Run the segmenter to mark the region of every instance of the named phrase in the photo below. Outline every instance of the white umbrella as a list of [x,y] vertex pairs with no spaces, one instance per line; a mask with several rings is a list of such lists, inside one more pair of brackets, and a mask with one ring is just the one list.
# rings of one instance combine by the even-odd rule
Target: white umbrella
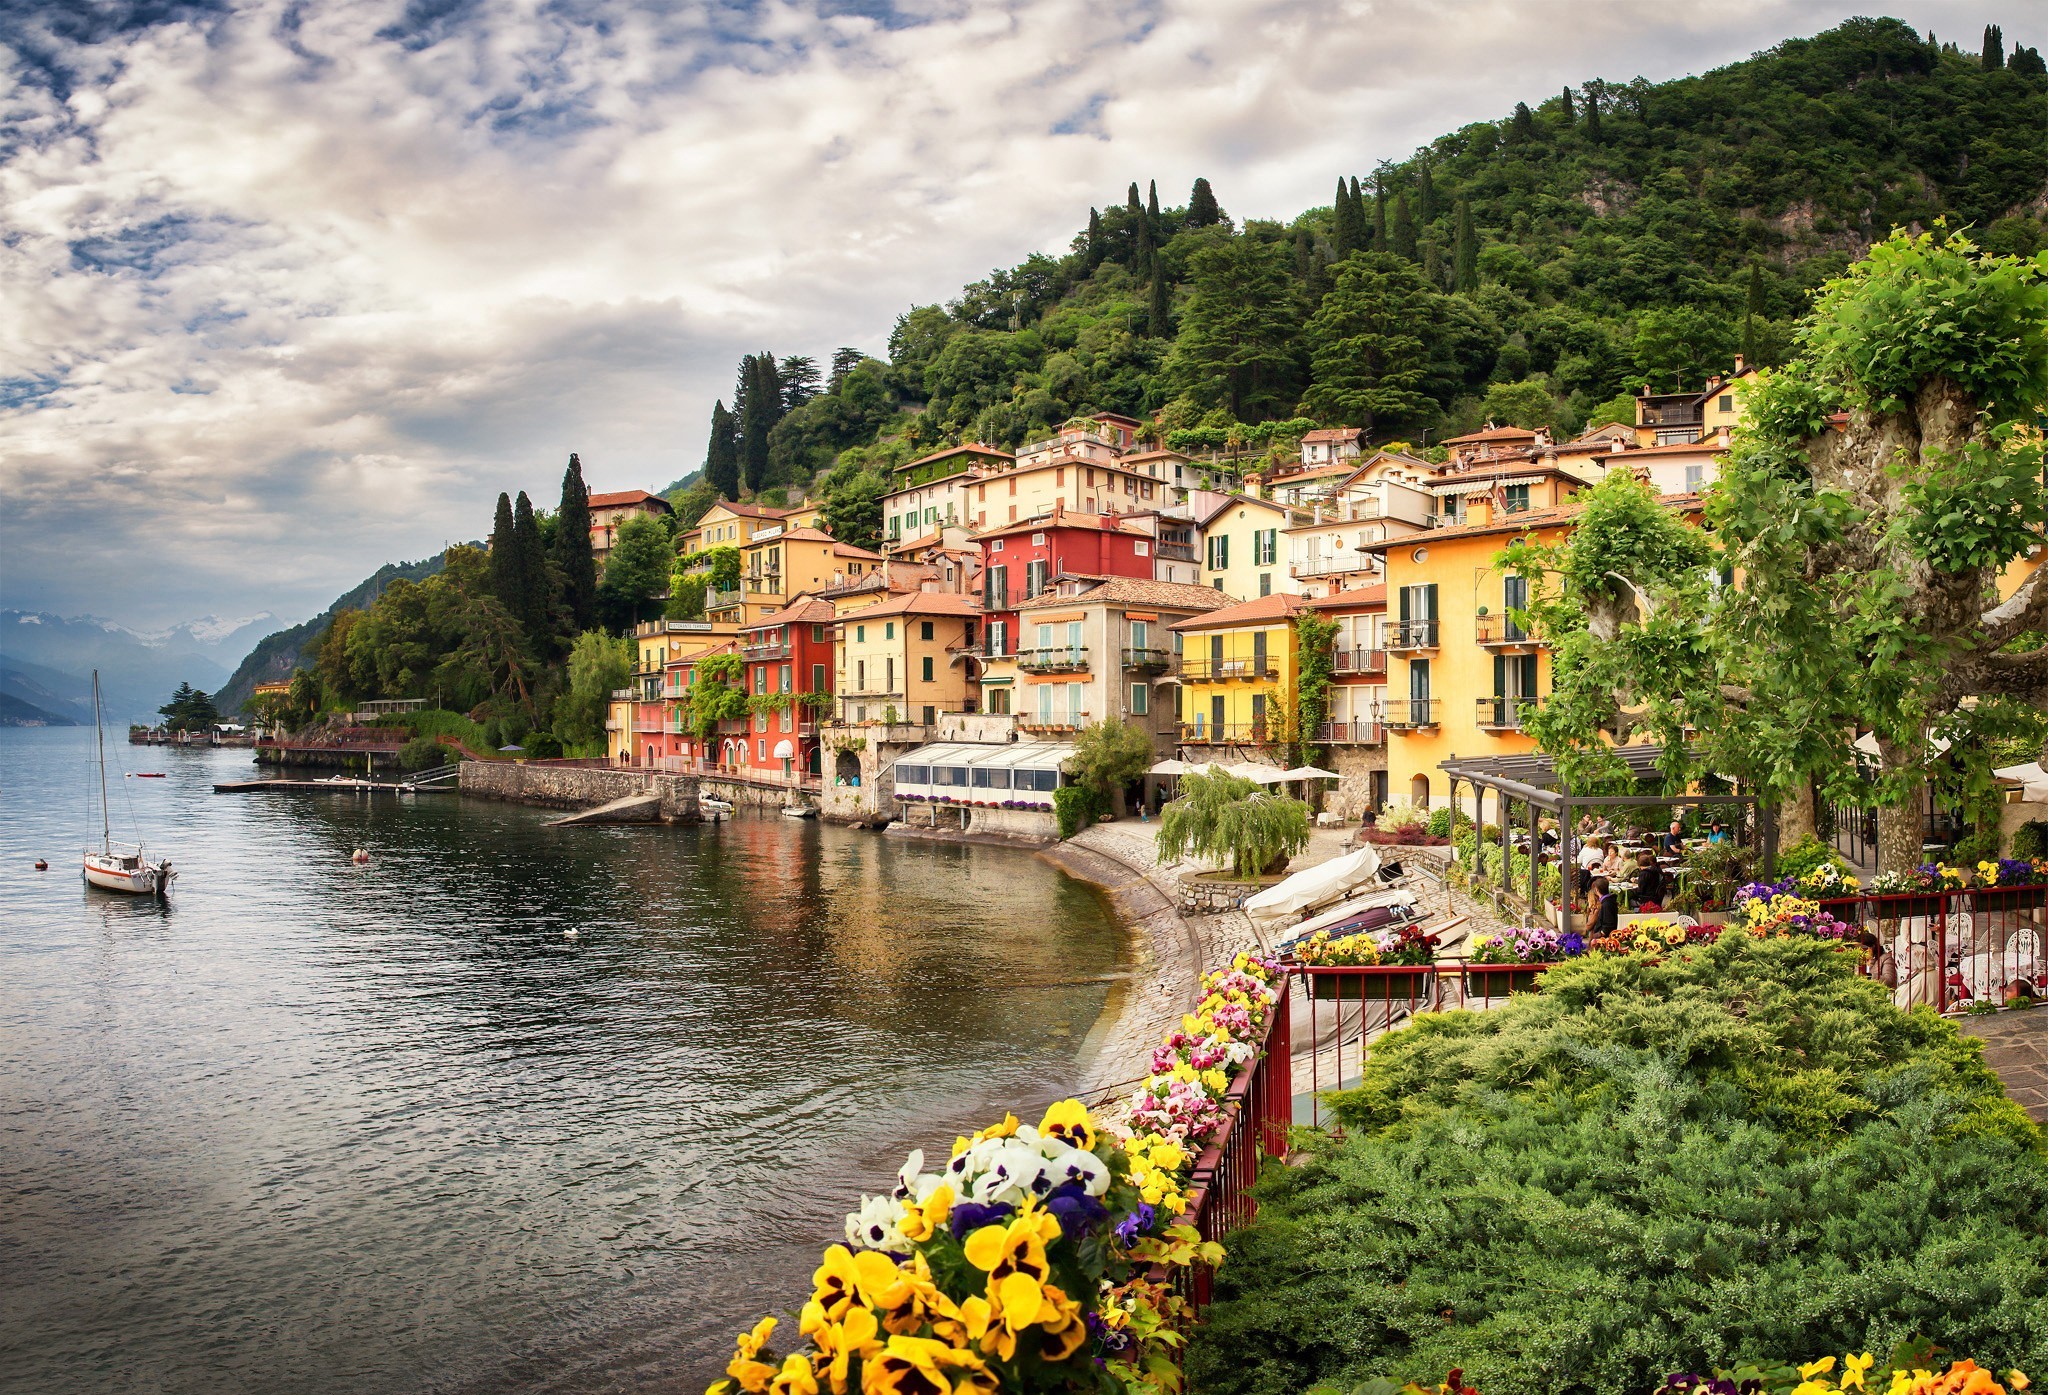
[[1338,773],[1311,766],[1302,766],[1289,769],[1283,772],[1284,777],[1289,780],[1330,779],[1342,779]]
[[1241,762],[1227,767],[1228,773],[1261,784],[1282,784],[1289,777],[1277,767],[1253,762]]
[[2012,781],[2020,784],[2023,800],[2030,802],[2048,802],[2048,770],[2044,770],[2039,761],[1995,769],[1994,775],[2002,780]]
[[1159,762],[1151,767],[1149,773],[1158,776],[1178,776],[1186,774],[1191,768],[1185,763],[1176,759],[1169,759]]

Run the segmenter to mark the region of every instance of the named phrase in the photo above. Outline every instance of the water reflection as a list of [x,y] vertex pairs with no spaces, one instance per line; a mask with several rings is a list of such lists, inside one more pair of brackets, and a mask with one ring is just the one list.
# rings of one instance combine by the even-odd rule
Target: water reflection
[[241,753],[120,752],[171,779],[128,782],[118,797],[184,870],[170,907],[85,892],[74,873],[83,733],[2,732],[0,752],[0,1390],[153,1392],[650,1389],[706,1377],[740,1319],[790,1300],[861,1183],[879,1187],[909,1146],[941,1143],[995,1108],[1058,1093],[1121,950],[1100,899],[1036,860],[1005,849],[932,847],[783,819],[743,819],[701,830],[546,830],[537,811],[440,799],[213,795],[209,781],[246,773]]

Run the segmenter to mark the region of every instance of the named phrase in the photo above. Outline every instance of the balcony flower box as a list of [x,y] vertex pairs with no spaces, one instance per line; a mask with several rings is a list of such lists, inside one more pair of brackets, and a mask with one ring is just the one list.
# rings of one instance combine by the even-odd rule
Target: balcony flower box
[[1307,973],[1311,994],[1318,1001],[1434,1003],[1436,970],[1433,966],[1375,965],[1323,968]]
[[1970,907],[1973,912],[2008,913],[2017,910],[2040,907],[2048,903],[2048,885],[2020,885],[2018,886],[1984,888],[1973,891],[1970,896]]
[[1541,973],[1556,965],[1549,963],[1515,964],[1469,964],[1460,971],[1466,999],[1474,997],[1489,998],[1536,990]]

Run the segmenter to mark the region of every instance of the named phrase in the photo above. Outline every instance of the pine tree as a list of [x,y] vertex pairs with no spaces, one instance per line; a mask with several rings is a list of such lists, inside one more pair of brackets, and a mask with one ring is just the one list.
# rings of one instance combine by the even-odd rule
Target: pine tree
[[1236,421],[1257,420],[1284,410],[1297,400],[1299,389],[1298,338],[1302,310],[1286,245],[1241,237],[1222,240],[1195,253],[1189,261],[1190,294],[1182,307],[1180,327],[1165,366],[1169,383],[1204,407],[1223,407]]
[[739,498],[740,470],[736,439],[736,421],[721,400],[714,405],[704,466],[704,476],[721,498],[730,500]]
[[1091,206],[1089,216],[1084,261],[1084,273],[1092,273],[1101,263],[1104,253],[1102,228],[1098,210]]
[[563,606],[575,630],[580,633],[595,624],[596,568],[590,538],[589,492],[582,475],[579,456],[572,453],[564,474],[554,542],[555,558],[561,582]]
[[1148,181],[1148,189],[1147,212],[1151,221],[1156,226],[1161,216],[1161,212],[1156,184],[1156,180]]
[[513,608],[519,591],[518,569],[519,565],[513,508],[509,494],[501,492],[497,503],[490,543],[489,578],[491,592],[508,608]]
[[1149,265],[1149,290],[1147,328],[1147,336],[1153,338],[1165,338],[1170,335],[1168,290],[1160,259],[1155,249],[1151,255]]
[[768,352],[743,359],[743,378],[749,378],[739,420],[740,460],[744,482],[750,492],[758,493],[770,483],[768,435],[782,415],[782,394],[776,359]]
[[1525,102],[1517,102],[1511,119],[1509,131],[1511,143],[1525,143],[1533,140],[1535,133],[1533,113]]
[[862,350],[850,347],[842,347],[835,350],[831,360],[827,388],[828,393],[838,393],[849,374],[868,357]]
[[517,603],[507,602],[508,607],[519,621],[530,642],[539,647],[550,638],[550,584],[545,546],[530,500],[522,490],[514,502],[513,548],[516,558],[514,573]]
[[1368,429],[1425,424],[1434,408],[1425,390],[1433,361],[1428,335],[1441,316],[1444,301],[1413,265],[1388,255],[1374,254],[1355,258],[1339,270],[1336,284],[1307,325],[1306,336],[1312,357],[1313,381],[1305,397],[1318,420],[1363,426]]
[[1194,182],[1188,206],[1187,222],[1190,227],[1204,227],[1214,225],[1221,220],[1221,212],[1207,178],[1197,178]]
[[777,368],[783,414],[793,411],[818,395],[821,389],[819,371],[814,360],[806,356],[791,356],[781,360]]
[[1441,247],[1432,235],[1423,239],[1421,245],[1421,254],[1424,277],[1432,287],[1441,289],[1443,276]]
[[1455,290],[1468,293],[1478,290],[1477,255],[1477,238],[1469,203],[1465,198],[1459,198],[1456,208],[1456,237],[1453,272]]
[[1394,254],[1412,262],[1417,259],[1417,238],[1406,192],[1396,196],[1392,233],[1392,250]]
[[1341,261],[1358,249],[1362,232],[1358,210],[1353,203],[1345,180],[1341,176],[1338,181],[1334,209],[1333,247],[1336,260]]
[[2001,27],[1994,24],[1985,26],[1982,47],[1981,58],[1982,66],[1986,69],[2001,69],[2005,67],[2004,47]]
[[1561,110],[1567,122],[1574,122],[1576,118],[1573,93],[1570,87],[1565,87],[1562,92],[1562,101]]
[[1417,180],[1417,216],[1420,223],[1426,226],[1435,220],[1437,212],[1430,161],[1426,156],[1418,161]]
[[1126,210],[1132,222],[1136,223],[1142,215],[1143,208],[1137,183],[1133,181],[1128,185]]

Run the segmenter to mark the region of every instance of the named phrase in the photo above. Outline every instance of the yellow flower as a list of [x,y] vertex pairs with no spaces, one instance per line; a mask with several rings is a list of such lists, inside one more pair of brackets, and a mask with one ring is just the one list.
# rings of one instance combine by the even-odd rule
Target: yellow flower
[[1227,1092],[1229,1085],[1228,1079],[1221,1070],[1213,1069],[1200,1073],[1200,1080],[1210,1091],[1219,1096]]
[[1814,1376],[1827,1374],[1833,1370],[1835,1363],[1835,1358],[1830,1355],[1802,1365],[1798,1369],[1802,1380],[1811,1380]]
[[905,1237],[914,1242],[928,1241],[946,1221],[955,1198],[950,1185],[940,1184],[923,1202],[907,1201],[903,1203],[904,1216],[898,1226]]
[[970,1377],[987,1369],[978,1355],[933,1339],[897,1335],[890,1338],[884,1352],[863,1362],[863,1395],[952,1395],[957,1390],[990,1389],[987,1385],[970,1384],[964,1379],[957,1385],[947,1372],[958,1371]]
[[1092,1150],[1096,1140],[1095,1130],[1087,1108],[1078,1100],[1068,1099],[1056,1103],[1049,1107],[1039,1127],[1041,1135],[1062,1139],[1074,1146],[1086,1150]]
[[2024,1372],[2017,1369],[2013,1369],[2008,1372],[2007,1379],[2007,1384],[2013,1392],[2024,1392],[2030,1387],[2030,1381]]
[[975,1135],[973,1142],[982,1142],[990,1139],[1011,1137],[1015,1135],[1020,1124],[1013,1114],[1006,1112],[1005,1118],[1000,1122],[984,1128]]
[[1087,1339],[1087,1330],[1079,1302],[1069,1298],[1056,1286],[1046,1285],[1043,1291],[1043,1303],[1036,1319],[1047,1335],[1041,1352],[1048,1361],[1065,1361],[1077,1351]]
[[865,1308],[855,1308],[848,1311],[842,1323],[809,1324],[810,1309],[806,1310],[806,1331],[819,1355],[821,1369],[828,1379],[833,1395],[845,1395],[851,1361],[856,1358],[864,1359],[880,1348],[879,1325],[872,1312]]
[[850,1252],[845,1246],[836,1244],[825,1250],[822,1264],[813,1274],[814,1291],[812,1301],[819,1305],[824,1321],[839,1322],[856,1302],[863,1306],[873,1305],[876,1294],[886,1290],[897,1278],[896,1264],[884,1254],[873,1251]]
[[821,1395],[815,1371],[809,1359],[802,1355],[792,1354],[786,1357],[780,1371],[771,1381],[768,1387],[769,1395]]
[[1845,1354],[1843,1359],[1844,1369],[1840,1381],[1840,1388],[1845,1391],[1865,1388],[1865,1374],[1874,1363],[1874,1359],[1869,1353],[1859,1354]]
[[938,1290],[932,1281],[929,1266],[922,1253],[913,1256],[910,1268],[898,1270],[896,1280],[887,1291],[877,1295],[875,1306],[879,1311],[882,1328],[890,1333],[913,1334],[927,1323],[956,1316],[957,1310],[951,1300]]
[[753,1393],[764,1392],[776,1372],[774,1367],[757,1359],[771,1337],[778,1320],[771,1316],[763,1318],[750,1332],[742,1334],[736,1339],[736,1353],[726,1368],[726,1374],[738,1383],[741,1391]]

